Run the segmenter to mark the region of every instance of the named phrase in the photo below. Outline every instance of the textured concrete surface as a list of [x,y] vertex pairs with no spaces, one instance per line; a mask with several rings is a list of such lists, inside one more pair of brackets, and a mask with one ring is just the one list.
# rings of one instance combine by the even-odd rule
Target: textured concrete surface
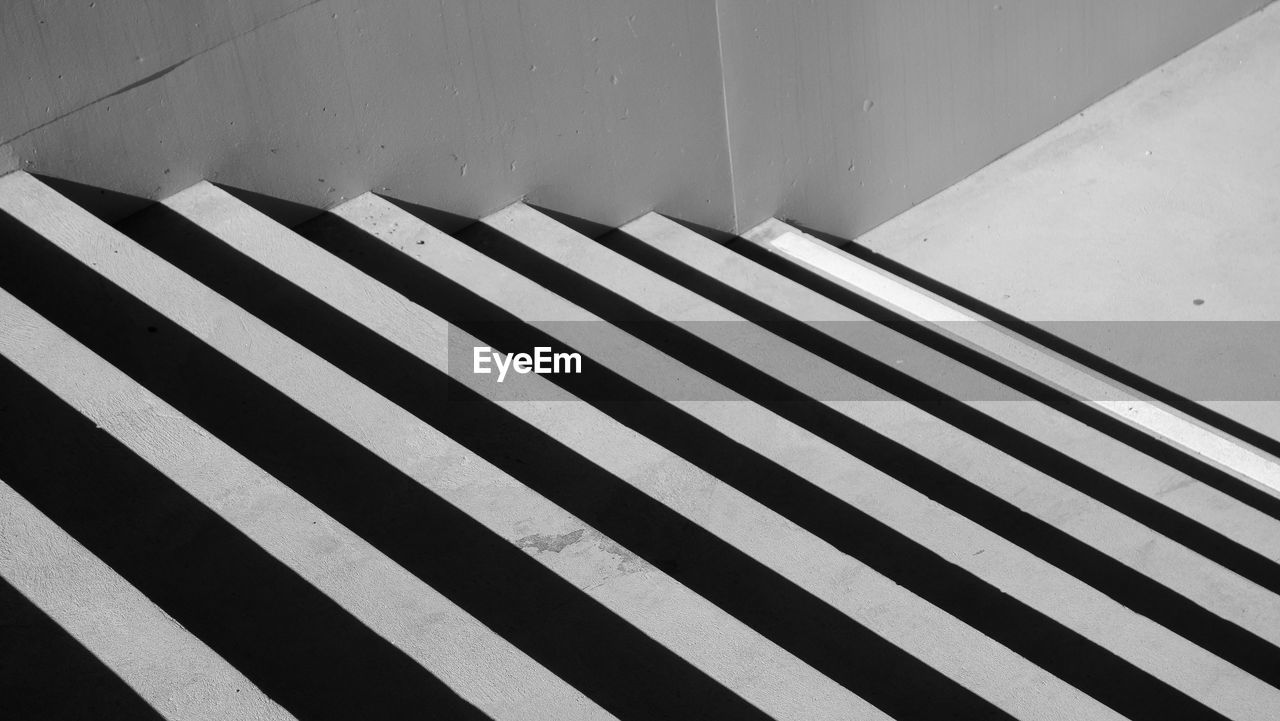
[[1101,3],[1091,0],[955,0],[942,4],[913,0],[814,0],[806,4],[751,0],[718,2],[739,233],[771,216],[800,220],[810,227],[847,238],[855,237],[940,191],[1112,91],[1265,4],[1261,1],[1135,0]]
[[[0,552],[2,619],[24,619],[20,640],[53,639],[42,656],[89,680],[98,705],[147,707],[169,718],[225,709],[224,687],[242,678],[262,692],[233,702],[302,718],[401,717],[426,709],[463,718],[934,718],[941,707],[961,717],[1039,719],[1274,718],[1280,702],[1276,509],[1248,507],[1188,474],[1044,409],[1008,403],[965,415],[961,406],[890,400],[907,386],[875,368],[909,356],[929,387],[975,373],[910,342],[828,339],[871,356],[856,362],[805,335],[773,335],[743,319],[762,312],[844,324],[853,313],[735,245],[721,246],[657,215],[647,215],[597,243],[522,203],[450,237],[388,200],[365,194],[291,231],[210,183],[199,183],[112,227],[21,171],[0,179],[0,478],[15,494]],[[546,340],[582,351],[591,370],[579,376],[526,376],[500,397],[450,354],[459,338],[508,350]],[[58,575],[96,567],[121,591],[61,608]],[[187,634],[161,627],[133,643],[114,622],[148,614],[172,617]],[[183,650],[186,667],[155,669],[149,642]],[[811,396],[880,390],[880,400],[864,403]]]
[[375,0],[192,0],[177,8],[144,0],[85,3],[5,3],[0,12],[0,95],[6,98],[0,117],[0,142],[11,142],[27,170],[157,200],[205,178],[323,209],[371,189],[474,219],[521,198],[615,225],[655,207],[704,224],[729,226],[733,213],[714,3],[673,0]]
[[825,0],[799,4],[744,0],[442,0],[190,0],[177,6],[146,0],[105,0],[96,3],[6,2],[0,12],[0,143],[11,142],[26,170],[157,200],[205,178],[323,209],[370,190],[474,219],[519,199],[613,226],[653,209],[713,228],[740,231],[773,214],[799,218],[826,231],[851,236],[905,209],[1141,73],[1264,4],[1264,0],[1126,0],[1101,4],[1093,0],[956,0],[941,8],[925,1]]
[[[874,718],[876,710],[613,540],[550,502],[481,456],[398,406],[402,403],[453,433],[448,417],[457,415],[434,390],[430,372],[386,374],[379,379],[344,364],[379,394],[155,255],[161,253],[197,273],[202,279],[295,334],[309,316],[322,324],[326,340],[344,329],[335,312],[291,313],[284,278],[262,285],[254,260],[268,265],[414,349],[412,364],[439,364],[443,322],[212,186],[199,184],[125,226],[137,243],[69,206],[23,173],[5,177],[5,209],[159,312],[160,322],[129,313],[131,323],[155,323],[150,353],[131,343],[113,350],[93,334],[109,330],[92,312],[74,331],[268,470],[275,477],[391,558],[392,568],[377,569],[378,552],[351,553],[334,541],[307,543],[319,511],[296,499],[294,509],[214,492],[219,510],[241,524],[277,529],[251,536],[267,550],[300,543],[288,560],[316,584],[488,715],[518,718],[598,717],[604,709],[622,715],[670,715],[680,709],[701,709],[712,716],[753,717],[752,704],[782,718],[839,718],[855,707]],[[187,455],[173,448],[194,450],[198,468],[212,465],[240,484],[272,483],[227,450],[211,460],[187,434],[200,432],[193,423],[147,442],[148,423],[130,413],[128,426],[107,425],[112,435],[137,442],[147,461],[182,483],[220,480],[186,473]],[[415,622],[414,606],[435,597],[427,588],[398,595],[390,578],[401,567],[478,615],[480,621],[550,668],[519,669],[521,658],[478,642],[456,643],[432,628],[441,612]],[[191,373],[215,373],[218,361],[182,338],[190,332],[315,415],[312,421],[270,400],[251,423],[235,413],[221,418],[209,407],[230,398],[230,411],[246,400],[235,373],[210,393],[162,370],[176,363]],[[80,390],[101,386],[101,407],[113,409],[110,374],[100,370],[71,374]],[[371,330],[362,343],[338,342],[366,363],[387,356]],[[511,429],[485,427],[489,441],[511,446]],[[561,462],[535,465],[550,474],[571,473]],[[225,275],[231,248],[249,253]],[[383,384],[388,379],[418,383],[394,393]],[[614,463],[644,463],[619,450]],[[365,450],[337,454],[333,449],[354,444]],[[367,576],[343,579],[348,567]],[[352,680],[357,693],[370,680]],[[22,348],[23,332],[11,339]]]
[[[849,336],[876,309],[818,290],[740,241],[724,246],[652,213],[595,242],[522,202],[449,236],[394,202],[366,193],[291,231],[211,183],[200,182],[111,227],[22,171],[0,178],[0,595],[0,635],[42,648],[36,669],[6,672],[17,654],[0,645],[0,674],[25,681],[59,665],[104,707],[168,717],[400,718],[428,711],[457,718],[936,718],[940,707],[958,717],[1038,719],[1276,719],[1280,704],[1280,508],[1235,495],[1163,455],[1049,404],[1008,377],[891,325]],[[591,371],[578,376],[523,376],[501,393],[452,355],[455,344],[483,341],[510,352],[544,340],[581,350]],[[951,385],[987,385],[1002,402],[935,403]]]
[[[716,402],[676,401],[676,406],[779,463],[812,484],[908,533],[935,553],[997,587],[1036,612],[1045,614],[1154,676],[1185,690],[1192,698],[1229,715],[1265,717],[1277,699],[1276,690],[1136,614],[1029,553],[898,482],[883,470],[885,465],[873,468],[832,441],[832,436],[812,433],[814,425],[796,426],[753,404]],[[517,244],[577,274],[578,281],[555,281],[553,273],[537,273],[538,264],[513,253],[505,256],[532,277],[574,300],[596,310],[623,305],[587,285],[586,279],[666,321],[740,321],[740,317],[620,255],[586,240],[526,206],[515,205],[485,219],[484,223]],[[787,378],[784,366],[769,366],[757,352],[768,340],[758,337],[752,342],[735,345],[717,341],[728,353],[766,369],[765,378]],[[848,434],[843,442],[864,445],[891,443],[887,439]],[[941,430],[915,428],[913,432],[936,442]],[[811,357],[791,368],[820,369],[820,362]],[[912,470],[917,473],[939,473],[939,469],[921,463]],[[492,240],[495,254],[502,254],[502,238]],[[659,375],[689,375],[674,368]],[[879,412],[891,414],[901,408],[891,405]],[[609,319],[620,323],[625,317],[620,311]],[[650,368],[664,359],[644,360]],[[1037,656],[1038,663],[1049,663],[1049,657]]]
[[[168,719],[270,721],[294,718],[239,672],[8,486],[0,480],[0,576],[100,660],[151,707]],[[0,637],[6,637],[5,666],[0,673],[0,709],[9,718],[123,718],[136,713],[136,709],[94,707],[100,696],[87,674],[82,675],[59,657],[59,648],[47,642],[38,645],[18,643],[15,619],[5,612]],[[30,313],[0,291],[6,321],[26,324],[25,332],[32,332]],[[9,324],[0,333],[12,341],[14,328]],[[41,669],[47,676],[37,677],[22,669]],[[46,703],[31,703],[32,696]]]
[[[1274,557],[1280,557],[1280,522],[1072,418],[988,377],[955,379],[957,372],[977,373],[932,348],[906,337],[717,243],[710,242],[671,221],[653,213],[623,227],[612,244],[625,254],[638,258],[633,238],[702,275],[708,285],[719,282],[739,292],[737,312],[752,313],[750,298],[812,328],[858,354],[777,351],[782,342],[763,333],[743,333],[724,346],[778,380],[825,402],[835,411],[1003,499],[1049,525],[1066,529],[1071,537],[1156,580],[1221,617],[1280,646],[1280,605],[1271,593],[1222,566],[1206,565],[1174,526],[1159,525],[1151,513],[1140,522],[1107,505],[1105,491],[1085,480],[1118,484],[1136,490],[1148,507],[1163,505],[1199,520],[1217,533]],[[917,390],[912,380],[965,402],[995,423],[980,422],[974,414],[956,413],[942,418],[933,398]],[[879,382],[887,400],[857,401],[830,389],[851,390],[859,384],[858,372]],[[813,376],[839,378],[814,388]],[[892,392],[916,401],[897,400]],[[1064,454],[1041,453],[1050,447]],[[982,382],[1000,388],[979,388]]]
[[[285,485],[6,293],[0,352],[151,465],[396,648],[492,718],[608,718],[608,714],[369,543]],[[184,296],[178,283],[167,283],[178,271],[152,267],[163,262],[112,229],[72,207],[23,173],[0,179],[3,211],[34,221],[51,239],[58,238],[109,274],[113,268],[99,260],[105,255],[118,260],[116,279],[136,289],[150,282],[171,301],[155,304],[173,316],[204,319],[194,332],[221,333],[247,351],[277,349],[273,362],[278,372],[288,372],[290,359],[306,351],[273,346],[271,333],[255,322],[239,323],[234,308],[207,291]],[[397,675],[384,667],[388,687],[368,689],[363,704],[345,708],[349,713],[395,709]],[[151,652],[129,637],[119,639],[108,655],[151,657]],[[313,372],[302,375],[316,394],[340,393],[341,383],[326,384],[327,375]],[[153,694],[171,696],[182,691],[162,674],[146,673]],[[180,554],[199,554],[187,538],[154,540],[154,544]],[[209,603],[251,616],[254,609],[247,601],[212,598]],[[134,598],[104,599],[110,613],[127,613]],[[40,568],[28,563],[21,566],[24,574],[66,573],[56,563]],[[282,596],[279,602],[304,614],[309,604],[296,597]],[[351,644],[351,664],[376,663]],[[49,542],[36,536],[12,547],[14,552]],[[358,669],[337,667],[360,684]],[[174,704],[184,714],[196,713],[185,701]],[[315,714],[317,709],[303,705],[301,716]],[[342,628],[331,628],[334,639],[344,638]],[[195,626],[176,609],[170,613]],[[319,645],[311,651],[323,659]],[[99,520],[109,528],[109,515]]]
[[0,83],[0,95],[7,99],[0,109],[0,144],[74,113],[90,105],[153,80],[196,56],[312,3],[314,0],[225,0],[217,2],[200,1],[183,3],[113,2],[54,3],[38,2],[10,2],[0,8]]
[[[685,580],[741,617],[753,618],[762,631],[772,626],[789,637],[797,655],[827,661],[818,668],[884,709],[904,709],[902,678],[922,674],[915,665],[897,658],[881,643],[858,632],[850,620],[916,657],[993,704],[1021,718],[1050,718],[1064,712],[1077,718],[1106,717],[1110,711],[953,618],[876,568],[848,552],[848,547],[822,538],[779,514],[742,469],[710,475],[704,462],[682,450],[673,455],[670,436],[640,436],[612,417],[617,404],[604,404],[603,413],[583,403],[503,401],[503,405],[588,457],[840,612],[833,617],[829,610],[791,592],[769,598],[741,590],[726,598],[704,579]],[[716,385],[714,381],[652,349],[535,282],[455,240],[440,235],[384,201],[365,196],[334,211],[413,259],[464,285],[472,293],[524,319],[641,385],[660,378],[681,377],[691,384]],[[698,443],[723,459],[722,468],[737,468],[745,448],[769,447],[769,457],[792,460],[814,444],[780,418],[738,402],[676,402],[680,412],[711,426],[677,422],[671,428],[694,429]],[[538,234],[550,242],[587,242],[583,238],[527,206],[519,206],[490,217],[486,222],[526,240]],[[749,574],[751,587],[770,578],[730,555],[718,563],[737,577]],[[875,473],[850,456],[829,463],[832,489],[838,477],[857,469]],[[788,624],[778,629],[779,600],[798,604]],[[671,541],[694,547],[708,544],[686,531]],[[670,424],[671,418],[655,411],[655,423]],[[934,689],[934,703],[950,690]],[[477,228],[479,242],[494,237]],[[533,398],[547,397],[536,388],[529,388]],[[1013,689],[1036,688],[1031,697]],[[940,686],[927,678],[915,682]],[[711,396],[734,395],[726,389]],[[760,440],[777,433],[782,439]]]
[[[852,706],[874,718],[876,710],[688,589],[609,535],[610,528],[595,528],[554,505],[502,471],[472,455],[475,449],[458,445],[423,421],[435,421],[448,404],[440,396],[412,399],[391,394],[394,399],[426,418],[415,418],[364,388],[336,394],[333,389],[354,384],[335,380],[335,370],[319,374],[332,393],[372,409],[361,414],[362,426],[349,426],[330,410],[324,414],[371,446],[382,456],[503,536],[582,591],[772,716],[797,719],[836,717]],[[277,273],[392,342],[418,362],[442,372],[447,370],[443,352],[447,322],[207,183],[165,200],[165,206],[237,251]],[[667,455],[653,445],[642,455],[620,427],[610,428],[606,418],[578,407],[554,403],[517,405],[513,412],[556,439],[585,428],[599,434],[593,441],[610,450],[599,462],[607,470],[625,469],[643,476],[655,472],[646,466],[669,465]],[[402,212],[387,218],[387,202],[366,196],[334,211],[377,233],[398,232],[466,248]],[[522,461],[551,473],[573,473],[548,459],[535,457]],[[508,454],[521,453],[519,446],[511,441]],[[368,376],[360,380],[378,387]],[[423,401],[436,407],[428,413]]]
[[[1027,321],[1280,321],[1280,214],[1275,203],[1280,187],[1280,43],[1280,7],[1271,6],[1162,67],[927,202],[858,238],[856,242]],[[1176,358],[1144,358],[1139,349],[1088,324],[1052,324],[1051,328],[1091,351],[1154,378],[1169,377],[1174,389],[1275,438],[1280,438],[1280,403],[1205,399],[1178,369],[1188,365],[1210,375],[1253,374],[1275,363],[1263,347],[1250,354],[1235,354],[1213,344],[1213,334],[1184,334]]]

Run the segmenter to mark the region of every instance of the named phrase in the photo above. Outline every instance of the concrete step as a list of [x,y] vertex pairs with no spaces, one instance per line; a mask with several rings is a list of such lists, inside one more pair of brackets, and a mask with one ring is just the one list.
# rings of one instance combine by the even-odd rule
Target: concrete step
[[[518,203],[451,237],[395,203],[365,194],[291,231],[212,184],[200,183],[111,228],[23,172],[0,181],[0,540],[0,597],[58,641],[62,656],[97,674],[99,702],[175,717],[249,717],[728,718],[963,718],[1274,718],[1280,710],[1280,609],[1275,518],[1265,506],[1046,402],[1023,386],[799,281],[797,268],[718,244],[651,214],[596,242]],[[539,346],[582,355],[582,373],[475,373],[478,346],[498,365]],[[76,582],[111,590],[99,597],[68,586]]]
[[[1093,701],[907,591],[888,578],[795,525],[733,483],[724,481],[588,403],[547,400],[559,396],[548,380],[532,375],[516,395],[505,391],[498,404],[615,478],[604,508],[589,486],[547,490],[555,501],[628,543],[628,547],[886,711],[920,713],[952,694],[951,707],[994,713],[960,691],[964,686],[1018,718],[1051,718],[1067,707],[1099,718],[1108,714]],[[308,233],[317,242],[400,290],[409,298],[483,334],[510,329],[510,324],[494,323],[495,312],[521,318],[560,342],[585,352],[607,348],[607,360],[624,359],[630,369],[648,377],[696,375],[615,328],[386,201],[368,194],[331,211],[344,223],[327,222]],[[412,326],[412,317],[401,314],[393,328]],[[926,662],[932,669],[903,656],[898,648]],[[546,458],[530,457],[527,465],[547,465]],[[1032,698],[1017,690],[1030,687],[1040,689]],[[477,326],[468,322],[467,316],[484,318]],[[618,507],[641,509],[640,513],[623,513]],[[455,370],[454,377],[469,377],[467,370]]]
[[[1167,712],[1185,713],[1193,698],[1223,713],[1250,715],[1275,702],[1274,688],[1142,616],[1009,541],[899,482],[906,473],[946,475],[946,468],[916,460],[905,466],[894,463],[912,451],[877,433],[850,437],[852,454],[809,431],[817,429],[807,420],[803,428],[779,417],[814,405],[778,392],[778,398],[762,400],[778,413],[750,403],[721,404],[722,412],[710,410],[716,404],[687,401],[675,405],[772,462],[806,485],[791,492],[826,492],[878,520],[924,550],[914,579],[900,571],[895,579],[928,598],[930,593],[950,612],[1054,673],[1128,714],[1150,713],[1164,703]],[[641,337],[718,378],[733,377],[733,391],[755,398],[755,387],[774,383],[791,369],[823,369],[823,360],[777,341],[735,315],[521,204],[484,219],[484,227],[467,238],[471,244],[548,288],[618,324],[640,321],[658,329]],[[649,382],[653,376],[689,376],[686,369],[660,358],[644,359],[645,376],[626,372],[639,353],[628,347],[626,359],[564,341],[637,382]],[[936,581],[938,560],[962,569],[951,581],[982,601],[982,612],[961,603],[942,603],[943,593],[929,586]],[[844,528],[818,534],[857,556]],[[792,521],[817,532],[812,509],[788,514]],[[702,398],[691,388],[674,389],[651,386],[656,394],[686,392],[685,398]],[[1025,628],[1037,627],[1037,643],[1026,643]],[[966,482],[959,476],[948,479],[951,489]],[[1110,668],[1104,679],[1097,673],[1104,663]],[[1240,685],[1228,693],[1219,682]],[[832,381],[824,378],[816,388],[829,388]],[[878,450],[898,445],[888,457]],[[1004,625],[1017,617],[1017,631]],[[746,369],[738,358],[752,358]]]
[[[525,420],[485,404],[467,404],[450,385],[444,354],[447,322],[298,235],[250,209],[210,184],[200,184],[163,202],[175,216],[139,219],[127,228],[131,235],[314,353],[364,385],[330,401],[324,419],[357,438],[378,455],[536,559],[586,595],[771,715],[791,718],[836,717],[856,707],[873,716],[875,710],[678,583],[600,525],[547,502],[546,494],[566,492],[553,486],[577,483],[584,497],[599,496],[608,478],[584,461],[573,469],[569,452],[520,460],[542,466],[554,476],[532,479],[509,457],[519,452],[518,432],[532,443],[546,442],[547,429],[575,423],[552,407],[531,407]],[[369,406],[366,424],[354,424],[344,417],[355,406]],[[635,679],[619,673],[619,679],[648,696]],[[343,387],[324,376],[326,388]]]
[[[692,713],[748,717],[757,713],[727,687],[737,685],[773,704],[784,717],[831,717],[857,700],[828,680],[785,658],[771,657],[769,643],[634,558],[627,550],[544,501],[506,475],[147,250],[206,260],[206,280],[243,303],[280,297],[290,284],[274,276],[267,288],[244,282],[232,289],[216,277],[218,272],[253,281],[256,265],[222,240],[251,237],[236,230],[268,234],[253,245],[277,250],[280,238],[294,240],[294,252],[324,253],[209,186],[198,186],[127,224],[136,242],[117,235],[95,245],[52,236],[122,289],[97,300],[97,305],[130,304],[123,291],[150,305],[115,311],[133,321],[143,314],[159,317],[156,340],[179,339],[151,350],[162,357],[140,359],[93,332],[109,330],[96,323],[60,317],[86,342],[230,445],[425,582],[437,588],[563,678],[587,694],[619,716],[679,715]],[[540,696],[519,686],[492,682],[487,685],[522,701]],[[325,335],[334,336],[341,320],[314,308]],[[713,681],[684,657],[706,662],[722,677]],[[455,658],[457,673],[473,673],[484,664]],[[565,714],[530,708],[512,715],[557,718]],[[571,554],[561,554],[564,539],[580,540],[587,540]],[[411,390],[433,401],[431,380]],[[520,548],[553,550],[531,558]],[[164,366],[190,368],[187,376],[164,370]],[[243,408],[253,408],[254,422],[246,423]],[[622,615],[611,614],[606,605],[621,606]],[[536,673],[527,682],[541,686]]]
[[[109,549],[112,568],[132,570],[128,576],[175,619],[201,636],[300,717],[402,714],[421,708],[450,709],[461,717],[520,718],[539,717],[602,718],[607,713],[285,484],[238,453],[158,395],[139,383],[164,367],[179,369],[178,384],[204,383],[194,351],[175,359],[163,338],[187,334],[180,324],[117,293],[92,293],[108,287],[104,277],[71,265],[73,257],[106,273],[141,270],[125,281],[138,296],[154,289],[173,294],[156,306],[176,316],[173,305],[186,301],[184,312],[206,319],[212,328],[248,332],[242,313],[108,226],[81,212],[31,179],[8,177],[1,183],[19,182],[24,204],[15,204],[13,186],[5,187],[6,212],[18,220],[59,219],[22,235],[7,231],[6,268],[35,268],[55,254],[70,253],[53,261],[70,270],[42,295],[32,289],[53,279],[29,273],[25,284],[6,272],[4,285],[39,305],[42,315],[0,290],[0,351],[8,361],[6,388],[31,386],[27,405],[6,407],[5,476],[29,496],[38,492],[65,527],[74,525],[85,545]],[[75,339],[46,318],[85,311],[91,301],[102,308],[63,326],[81,334]],[[85,478],[74,485],[36,487],[42,462],[54,476]],[[137,474],[148,481],[112,488],[107,484],[120,474]],[[79,442],[73,433],[105,430],[107,438]],[[27,416],[53,426],[19,430]],[[246,425],[243,407],[232,409],[229,421]],[[141,535],[136,546],[127,545],[128,523]],[[101,337],[124,333],[111,346]],[[158,529],[150,514],[166,519]],[[95,326],[96,337],[77,323]],[[238,338],[248,346],[262,339]],[[301,463],[288,473],[306,473]]]
[[[1007,528],[1007,536],[1123,603],[1274,683],[1280,678],[1280,573],[1280,522],[1177,471],[902,334],[654,213],[628,224],[605,240],[606,246],[795,343],[831,364],[801,358],[771,373],[802,390],[809,374],[848,372],[849,381],[831,383],[834,393],[812,397],[989,492],[986,507],[1004,513],[1010,522],[998,527],[988,512],[983,522],[990,528]],[[1023,511],[1039,520],[1042,542],[1032,548],[1015,526],[1026,526]],[[864,377],[877,379],[879,395],[857,388]],[[1171,506],[1167,497],[1190,487],[1199,492],[1184,493]],[[740,356],[759,358],[757,341]],[[878,398],[874,402],[848,400],[856,395]]]

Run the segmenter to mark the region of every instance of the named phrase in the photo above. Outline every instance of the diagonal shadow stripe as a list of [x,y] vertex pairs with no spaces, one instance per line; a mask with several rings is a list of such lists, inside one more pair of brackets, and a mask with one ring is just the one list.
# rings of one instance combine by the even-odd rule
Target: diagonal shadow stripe
[[[1077,460],[1009,426],[846,344],[658,251],[639,240],[618,231],[604,241],[607,246],[642,265],[856,375],[1078,491],[1085,494],[1274,593],[1280,593],[1280,568],[1270,559],[1125,486]],[[971,518],[982,518],[985,526],[1132,609],[1271,684],[1280,686],[1280,649],[1118,561],[1042,521],[1028,522],[1029,515],[992,495],[949,489],[953,479],[945,478],[927,488],[927,493],[954,508],[970,508]],[[845,448],[865,448],[866,434],[843,427],[854,422],[816,408],[811,418],[796,419],[835,443],[863,443]],[[705,358],[713,368],[726,362],[702,352],[688,354],[693,364]],[[770,392],[751,379],[738,385]]]
[[[621,718],[764,718],[763,714],[506,541],[161,315],[46,241],[0,214],[0,284],[29,306],[360,536],[554,673]],[[263,590],[246,579],[194,595],[197,610],[208,611],[201,599],[257,599],[242,611],[274,614],[272,623],[235,629],[246,637],[225,657],[243,671],[273,630],[299,634],[280,652],[280,665],[259,669],[262,688],[284,704],[278,694],[305,683],[311,691],[291,700],[315,718],[402,718],[442,707],[441,702],[400,704],[404,693],[430,694],[432,678],[416,667],[419,678],[405,690],[386,661],[364,663],[358,638],[328,637],[328,623],[309,623],[303,610],[270,602],[298,595],[299,589]],[[150,562],[121,572],[121,565],[138,560],[126,554],[104,559],[126,577],[152,581],[156,588],[142,590],[154,599],[167,591],[188,595],[211,582],[183,566],[178,585]],[[226,565],[232,537],[205,540],[199,560]],[[80,509],[86,533],[102,521],[99,507]],[[343,664],[319,662],[330,643],[347,654]],[[125,514],[120,510],[140,528],[154,527],[147,514]],[[180,522],[171,531],[184,539],[195,526]],[[306,675],[283,666],[286,659],[312,671]],[[375,705],[373,712],[350,711],[356,702]],[[101,507],[114,508],[114,495],[102,493]],[[416,387],[426,397],[444,388]]]
[[[1223,470],[1075,398],[920,323],[909,321],[885,308],[747,241],[736,241],[727,246],[742,255],[916,341],[1125,444],[1272,518],[1280,519],[1280,499],[1238,479]],[[1280,456],[1280,443],[1191,401],[1105,361],[1026,322],[977,303],[920,276],[877,256],[876,262],[931,291],[983,315],[1068,358],[1111,377],[1182,412],[1224,430],[1272,454]]]
[[[773,462],[699,422],[608,371],[578,376],[547,376],[555,382],[622,422],[772,509],[1103,702],[1136,718],[1158,718],[1167,713],[1215,718],[1217,714],[1082,637],[942,559],[878,521],[832,497]],[[428,268],[411,262],[392,248],[357,232],[309,233],[315,241],[410,298],[480,337],[500,331],[508,338],[485,338],[504,348],[558,345],[509,314]],[[511,263],[517,244],[494,234],[468,239],[517,270],[528,269],[524,262]],[[566,298],[595,285],[589,280],[566,272],[536,278]],[[671,324],[646,320],[642,323],[669,333]],[[613,399],[649,397],[646,403],[614,401]]]
[[[679,515],[535,427],[523,421],[218,240],[183,217],[156,207],[123,228],[132,237],[260,318],[635,553],[854,692],[900,719],[934,718],[939,707],[950,708],[957,718],[991,719],[1008,718],[1000,710],[692,522]],[[377,254],[381,245],[356,228],[331,216],[306,224],[311,234],[332,239],[322,245],[351,243]],[[473,299],[457,297],[458,308],[467,313]],[[428,282],[449,285],[452,281],[435,277]]]
[[[852,507],[832,497],[777,464],[671,407],[658,403],[647,406],[603,400],[638,391],[582,387],[583,376],[554,375],[550,379],[836,546],[1107,705],[1133,718],[1165,718],[1169,715],[1217,717],[1215,712],[1043,614],[1010,597]],[[1004,513],[1006,504],[903,447],[846,419],[817,416],[823,423],[812,422],[820,404],[796,394],[773,379],[619,297],[590,280],[568,270],[479,223],[461,236],[465,242],[563,297],[606,318],[750,398],[764,397],[766,406],[823,436],[838,427],[839,447],[857,449],[857,456],[987,528]],[[415,267],[420,277],[414,282],[391,283],[401,292],[463,326],[471,322],[452,309],[476,304],[464,289],[447,290],[447,279],[427,276]],[[1016,514],[1007,528],[1017,543],[1039,532],[1071,541],[1070,537],[1009,505]],[[379,267],[347,257],[383,280],[397,272],[385,262]],[[497,310],[491,319],[514,323],[512,316]],[[616,377],[609,384],[625,388],[630,382]],[[524,340],[507,347],[527,347],[532,341]],[[600,373],[591,379],[604,383]]]
[[0,405],[0,475],[14,489],[299,719],[395,718],[418,715],[427,710],[461,718],[485,718],[406,655],[381,638],[158,471],[7,360],[0,357],[0,386],[6,390]]
[[163,721],[164,717],[153,708],[106,665],[11,585],[0,577],[0,719],[40,719],[50,721],[100,721],[104,719]]

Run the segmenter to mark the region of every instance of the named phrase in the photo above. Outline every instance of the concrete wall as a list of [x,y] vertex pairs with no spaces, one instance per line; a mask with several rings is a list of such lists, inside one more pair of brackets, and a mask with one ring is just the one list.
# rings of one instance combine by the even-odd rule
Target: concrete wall
[[323,208],[370,189],[463,215],[481,216],[527,194],[529,201],[609,224],[621,224],[654,207],[699,223],[716,224],[733,217],[714,3],[677,0],[322,0],[318,2],[187,0],[180,12],[161,0],[86,0],[80,3],[11,2],[3,4],[4,64],[0,69],[6,100],[0,131],[26,169],[148,197],[161,197],[206,178]]
[[739,223],[747,227],[774,214],[842,237],[853,238],[950,185],[1266,3],[1262,0],[946,0],[727,0],[718,4]]
[[12,1],[0,4],[0,126],[0,144],[67,115],[105,97],[170,69],[175,65],[305,5],[310,0],[227,0],[223,2],[124,2],[85,0],[81,3]]
[[721,230],[744,229],[775,213],[841,236],[853,237],[945,187],[1257,7],[1264,0],[982,0],[699,0],[187,0],[98,0],[73,3],[25,0],[0,4],[0,173],[14,166],[149,198],[163,197],[204,178],[321,208],[370,190],[473,218],[520,199],[611,226],[651,209]]

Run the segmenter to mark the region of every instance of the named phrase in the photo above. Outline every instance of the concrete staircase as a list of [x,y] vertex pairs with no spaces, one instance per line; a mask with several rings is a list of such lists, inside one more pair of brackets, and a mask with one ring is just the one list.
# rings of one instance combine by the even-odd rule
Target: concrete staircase
[[[32,177],[19,171],[0,179],[0,718],[773,718],[1280,719],[1280,506],[1272,456],[1173,408],[1127,396],[1128,389],[894,275],[772,220],[726,246],[654,213],[594,240],[523,203],[506,208],[450,236],[390,200],[365,194],[291,230],[207,182],[110,225]],[[581,353],[582,374],[475,375],[469,365],[478,344],[513,353],[541,346]]]

